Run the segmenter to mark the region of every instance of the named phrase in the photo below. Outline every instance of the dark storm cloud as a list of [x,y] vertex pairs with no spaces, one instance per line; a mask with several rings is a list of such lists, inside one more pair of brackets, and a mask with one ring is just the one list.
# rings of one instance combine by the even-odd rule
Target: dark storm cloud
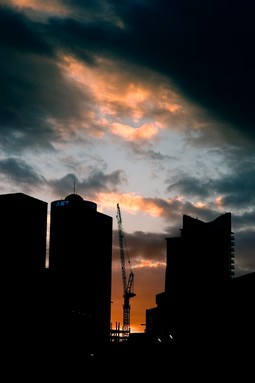
[[192,177],[185,174],[175,182],[170,184],[167,188],[167,191],[171,193],[174,192],[177,194],[179,193],[187,198],[192,198],[201,201],[205,200],[209,197],[214,198],[220,196],[222,197],[222,203],[225,208],[232,211],[234,209],[243,208],[247,208],[255,203],[255,160],[252,156],[249,158],[243,158],[241,162],[238,154],[232,164],[227,159],[224,164],[229,166],[227,173],[225,169],[219,170],[219,178],[210,178],[202,177],[204,178]]
[[167,191],[171,193],[173,191],[175,191],[181,194],[181,195],[190,196],[201,198],[205,198],[209,196],[212,192],[212,190],[210,186],[210,181],[206,181],[198,179],[194,177],[190,177],[189,175],[185,176],[181,179],[174,183],[173,183],[167,187]]
[[[255,270],[255,234],[254,230],[252,231],[246,230],[248,231],[243,232],[239,232],[235,234],[235,240],[236,266],[236,273],[234,273],[238,276],[240,274],[244,274],[251,271],[251,270]],[[242,257],[239,257],[239,254],[242,254]]]
[[254,139],[254,88],[255,82],[253,49],[255,26],[254,22],[255,4],[249,1],[233,2],[227,0],[219,1],[183,1],[150,0],[122,2],[115,1],[99,2],[65,1],[61,3],[70,6],[69,17],[55,17],[47,20],[34,22],[17,11],[6,7],[0,7],[1,65],[0,69],[1,91],[0,111],[1,117],[1,147],[12,150],[35,146],[44,146],[52,149],[55,141],[61,139],[59,131],[50,124],[48,120],[56,121],[63,127],[70,120],[81,120],[84,107],[81,103],[80,90],[65,80],[55,60],[59,52],[71,53],[93,66],[97,56],[121,60],[132,72],[136,65],[153,69],[169,77],[170,81],[189,99],[206,108],[209,116],[234,127],[242,134]]
[[24,161],[20,159],[8,158],[9,159],[0,160],[0,174],[8,178],[8,181],[10,181],[17,185],[24,184],[28,184],[34,186],[40,184],[44,181],[42,177],[36,173],[34,169]]
[[241,213],[233,213],[232,216],[232,220],[235,230],[235,232],[241,233],[244,229],[248,232],[251,228],[255,228],[255,208],[252,209],[254,210],[250,209],[248,211]]
[[[3,150],[14,152],[29,148],[43,147],[53,150],[53,142],[63,139],[60,132],[67,126],[70,120],[76,119],[81,120],[81,115],[84,115],[85,94],[83,94],[83,104],[81,104],[81,94],[79,89],[66,81],[57,65],[56,54],[57,48],[51,46],[46,42],[47,30],[47,25],[32,22],[25,17],[6,8],[0,7],[0,51],[1,55],[0,72],[1,93],[0,98],[0,145]],[[58,127],[54,126],[53,121],[57,121]]]
[[102,171],[98,170],[94,170],[90,175],[87,180],[81,183],[81,186],[85,188],[91,188],[98,191],[102,190],[102,191],[109,186],[114,188],[115,191],[115,185],[116,187],[121,184],[126,180],[124,172],[121,170],[117,170],[113,172],[110,174],[104,174]]
[[[125,238],[126,246],[125,251],[126,255],[126,259],[132,261],[132,266],[135,266],[136,262],[140,260],[140,259],[151,260],[155,262],[166,262],[166,246],[165,235],[163,234],[148,232],[137,231],[133,233],[125,233]],[[113,259],[119,259],[119,248],[117,238],[117,231],[113,231],[113,238],[117,240],[112,243],[117,245],[113,247]]]
[[157,152],[151,149],[149,150],[145,150],[141,147],[141,143],[140,142],[136,143],[137,142],[131,142],[133,143],[128,143],[129,147],[131,147],[131,148],[133,152],[136,156],[136,158],[144,160],[144,159],[148,160],[161,162],[166,161],[170,161],[177,160],[177,157],[175,156],[171,156],[167,154],[163,154],[159,152]]
[[130,257],[135,258],[148,259],[152,259],[155,261],[165,262],[165,249],[166,245],[165,241],[165,237],[163,234],[138,231],[131,234],[130,233],[126,234],[126,240],[128,244],[128,250]]
[[254,170],[252,171],[248,171],[244,168],[243,174],[238,174],[223,178],[222,180],[215,183],[215,189],[218,193],[222,193],[224,195],[223,202],[225,206],[229,206],[231,209],[238,208],[247,208],[252,205],[254,205],[255,199],[255,174]]
[[22,14],[18,13],[11,9],[0,5],[0,43],[7,48],[12,48],[18,51],[22,52],[26,52],[38,54],[45,54],[50,55],[52,52],[50,46],[45,41],[44,37],[40,36],[40,26],[37,24],[27,20]]
[[117,170],[109,174],[105,174],[100,170],[96,170],[91,172],[91,173],[87,178],[83,180],[79,180],[74,174],[66,174],[63,178],[49,181],[49,184],[52,188],[56,194],[61,196],[61,198],[71,194],[75,185],[76,192],[86,199],[86,196],[90,196],[95,198],[95,193],[102,192],[111,192],[115,191],[117,187],[127,180],[125,178],[125,173],[121,170]]
[[254,73],[254,57],[252,50],[255,33],[254,21],[255,5],[251,1],[233,2],[225,0],[221,1],[154,1],[150,1],[150,7],[145,6],[140,9],[130,7],[126,20],[136,38],[134,43],[145,61],[154,68],[170,76],[186,96],[202,105],[221,120],[234,124],[237,129],[241,129],[253,137],[254,117],[253,111],[255,78]]
[[[153,0],[149,1],[132,1],[126,2],[108,1],[108,11],[111,10],[112,17],[96,19],[89,23],[84,23],[80,20],[71,19],[65,20],[56,18],[51,20],[51,28],[57,32],[59,40],[68,44],[69,48],[81,55],[90,52],[117,57],[131,63],[149,67],[169,76],[177,88],[190,99],[205,107],[210,112],[212,117],[217,118],[222,122],[230,123],[244,134],[254,138],[253,128],[255,120],[253,111],[254,99],[254,87],[255,83],[253,46],[255,33],[254,17],[255,13],[255,4],[248,0],[233,2],[228,0],[216,1],[191,1],[183,0],[178,1]],[[124,27],[120,28],[118,24],[113,21],[118,19],[122,20]],[[78,5],[86,10],[86,3],[79,2]],[[95,6],[98,12],[98,2]],[[90,12],[92,5],[90,1]]]
[[42,40],[31,26],[29,27],[25,18],[9,9],[0,7],[0,50],[1,54],[0,73],[1,90],[0,103],[1,126],[0,135],[2,148],[15,150],[16,148],[29,146],[29,142],[32,143],[40,142],[40,139],[45,140],[40,133],[43,127],[43,136],[47,135],[48,129],[42,118],[42,106],[40,102],[38,83],[38,75],[41,75],[38,65],[39,60],[32,60],[29,55],[39,55],[43,60],[43,53],[48,55],[50,51],[49,47]]

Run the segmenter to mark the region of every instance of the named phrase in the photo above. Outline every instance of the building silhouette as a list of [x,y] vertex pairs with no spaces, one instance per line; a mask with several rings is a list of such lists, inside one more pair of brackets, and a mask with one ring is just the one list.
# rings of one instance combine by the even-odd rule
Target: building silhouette
[[[231,282],[231,299],[230,303],[228,307],[230,307],[228,315],[229,322],[230,328],[230,332],[232,336],[232,344],[238,345],[240,349],[244,350],[246,349],[253,350],[255,342],[255,313],[254,309],[255,293],[255,271],[250,273],[244,274],[235,278]],[[254,351],[250,354],[254,357]]]
[[19,344],[21,348],[26,343],[29,347],[29,339],[35,338],[38,340],[42,333],[44,328],[42,316],[45,299],[43,286],[44,282],[43,278],[45,269],[46,249],[47,213],[47,203],[22,193],[0,194],[0,204],[1,212],[0,229],[1,245],[2,247],[0,273],[1,277],[1,302],[2,344],[13,350],[13,355]]
[[146,329],[148,336],[155,340],[159,339],[166,343],[176,339],[180,342],[189,340],[193,338],[202,339],[205,334],[213,339],[216,333],[223,332],[227,323],[224,313],[230,301],[230,282],[234,276],[234,236],[231,230],[231,213],[226,213],[207,223],[183,214],[183,226],[180,237],[166,238],[167,256],[165,279],[165,292],[156,295],[156,307],[146,310]]
[[[1,216],[0,231],[2,245],[1,274],[2,286],[1,321],[2,349],[9,349],[12,361],[27,355],[43,369],[45,361],[37,356],[44,350],[46,360],[50,360],[56,370],[72,360],[72,371],[78,360],[81,373],[85,365],[91,367],[104,365],[106,356],[118,363],[131,356],[138,368],[143,363],[157,367],[165,356],[170,360],[182,360],[182,354],[176,352],[180,344],[182,350],[188,351],[188,358],[198,349],[201,357],[211,347],[217,346],[223,355],[235,352],[238,346],[242,350],[254,347],[255,335],[254,327],[255,317],[253,307],[255,288],[255,273],[234,277],[234,235],[231,229],[231,213],[226,213],[207,223],[183,214],[183,226],[178,237],[166,238],[166,252],[165,291],[156,295],[156,306],[146,310],[146,330],[144,334],[130,334],[128,342],[110,343],[110,334],[112,258],[112,218],[97,211],[97,205],[93,202],[84,200],[80,195],[70,194],[64,199],[51,202],[50,221],[49,268],[45,268],[47,221],[47,203],[21,193],[0,195]],[[95,364],[91,363],[91,356],[96,349]],[[59,357],[60,365],[56,365],[56,353]],[[24,349],[29,350],[28,354],[24,354]]]
[[98,212],[96,203],[85,200],[78,194],[70,194],[63,200],[59,200],[51,202],[50,227],[49,263],[49,271],[54,284],[55,302],[58,302],[57,307],[59,320],[64,321],[72,339],[80,339],[84,346],[98,343],[102,344],[109,341],[111,306],[111,279],[112,257],[112,217]]
[[4,194],[0,195],[1,218],[0,222],[1,244],[3,250],[1,258],[1,272],[5,274],[8,273],[30,273],[28,274],[41,272],[45,267],[46,249],[47,212],[48,203],[22,193],[12,193],[10,194]]
[[49,257],[49,268],[46,267],[47,217],[48,203],[21,193],[0,195],[1,217],[1,240],[3,250],[1,260],[1,279],[3,283],[1,307],[1,316],[8,341],[8,345],[15,347],[26,343],[31,349],[51,345],[50,349],[66,350],[82,345],[84,351],[93,349],[97,344],[101,345],[109,343],[110,336],[112,244],[112,217],[108,216],[97,211],[97,205],[93,202],[84,200],[78,194],[70,194],[63,200],[51,202]]

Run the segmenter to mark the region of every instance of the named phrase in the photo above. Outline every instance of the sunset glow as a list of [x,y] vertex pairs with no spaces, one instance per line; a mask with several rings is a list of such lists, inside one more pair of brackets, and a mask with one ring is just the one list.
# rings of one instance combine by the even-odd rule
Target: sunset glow
[[254,23],[254,2],[211,2],[208,6],[201,2],[129,1],[0,0],[1,97],[0,102],[0,194],[23,192],[48,203],[48,210],[53,200],[61,200],[74,191],[86,200],[96,203],[98,212],[112,217],[112,323],[121,322],[123,298],[115,205],[120,204],[130,264],[135,272],[136,297],[131,301],[132,331],[144,331],[145,310],[156,306],[155,296],[165,289],[166,249],[166,238],[179,236],[184,214],[209,223],[224,212],[231,212],[233,229],[235,236],[235,275],[242,275],[255,270],[254,248],[255,206],[254,195],[255,175],[254,128],[255,124],[254,109],[253,27]]

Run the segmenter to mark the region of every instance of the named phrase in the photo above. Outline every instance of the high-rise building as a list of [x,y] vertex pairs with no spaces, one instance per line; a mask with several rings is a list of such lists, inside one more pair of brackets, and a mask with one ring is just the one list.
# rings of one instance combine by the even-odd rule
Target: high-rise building
[[[231,228],[231,213],[225,213],[214,220],[206,223],[198,219],[183,214],[183,226],[180,237],[166,238],[167,250],[167,262],[165,276],[165,292],[156,295],[156,308],[146,310],[146,321],[148,325],[147,332],[169,340],[169,334],[179,334],[183,337],[198,336],[203,332],[213,334],[218,330],[223,323],[221,316],[225,311],[221,308],[226,308],[229,300],[229,287],[234,275],[234,238]],[[211,330],[207,331],[210,326]]]
[[[112,231],[112,217],[98,212],[96,203],[85,200],[78,194],[70,194],[64,199],[51,202],[49,261],[49,270],[58,284],[56,288],[58,302],[62,302],[59,310],[64,319],[68,318],[70,327],[74,319],[76,324],[71,331],[82,331],[77,336],[82,336],[87,343],[105,342],[109,340],[111,304]],[[79,329],[78,323],[82,324]]]
[[15,273],[20,275],[23,273],[29,274],[42,271],[45,267],[46,253],[47,208],[47,203],[38,199],[22,193],[13,193],[9,194],[4,194],[0,195],[1,218],[0,222],[1,252],[1,262],[0,269],[2,275]]
[[172,293],[184,286],[188,283],[190,291],[197,288],[198,292],[202,289],[215,288],[229,281],[234,275],[234,236],[231,230],[231,213],[226,213],[221,215],[214,220],[209,222],[205,222],[187,215],[183,215],[183,224],[180,237],[166,238],[167,246],[167,263],[165,279],[165,291]]
[[0,194],[1,219],[0,222],[1,256],[0,272],[1,278],[1,315],[2,327],[5,334],[3,337],[7,340],[6,346],[16,350],[18,344],[25,342],[29,349],[29,340],[34,339],[38,340],[44,326],[42,318],[43,311],[44,283],[43,279],[45,270],[46,250],[47,214],[47,203],[22,193]]

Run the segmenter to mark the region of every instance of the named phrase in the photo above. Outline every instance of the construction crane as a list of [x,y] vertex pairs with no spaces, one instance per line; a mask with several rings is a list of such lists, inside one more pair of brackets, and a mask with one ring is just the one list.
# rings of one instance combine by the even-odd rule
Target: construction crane
[[124,248],[125,244],[124,232],[123,231],[121,214],[119,204],[117,204],[117,216],[116,216],[118,224],[118,234],[120,251],[121,265],[122,276],[123,288],[123,296],[124,300],[123,309],[123,334],[127,336],[130,332],[130,305],[129,300],[136,295],[132,290],[133,289],[134,277],[132,269],[127,280],[126,271],[125,263],[126,265]]

